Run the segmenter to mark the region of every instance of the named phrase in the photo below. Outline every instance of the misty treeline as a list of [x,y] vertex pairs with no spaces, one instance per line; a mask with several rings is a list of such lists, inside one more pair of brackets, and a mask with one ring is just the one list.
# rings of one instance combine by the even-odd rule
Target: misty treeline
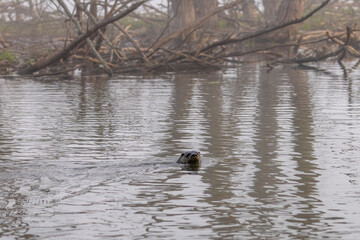
[[241,62],[259,60],[267,61],[269,67],[279,64],[293,63],[302,64],[336,58],[340,65],[345,56],[360,58],[356,25],[360,11],[360,1],[342,0],[187,0],[30,0],[19,0],[11,1],[1,0],[0,5],[0,72],[4,74],[19,73],[23,75],[52,75],[71,74],[76,68],[86,72],[105,72],[109,75],[122,72],[173,71],[196,69],[216,69]]

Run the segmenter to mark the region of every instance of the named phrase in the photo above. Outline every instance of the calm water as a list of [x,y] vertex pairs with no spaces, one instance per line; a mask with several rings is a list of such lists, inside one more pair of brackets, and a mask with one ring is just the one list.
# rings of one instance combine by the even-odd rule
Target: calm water
[[[44,79],[0,79],[0,238],[55,239],[235,239],[356,239],[360,233],[360,70],[352,69],[346,74],[335,64],[320,66],[327,71],[306,70],[297,68],[276,69],[269,73],[258,63],[220,72],[171,74],[159,76],[131,76],[106,79],[99,77],[80,77],[70,80]],[[181,151],[199,149],[204,157],[199,171],[184,170],[175,163]]]

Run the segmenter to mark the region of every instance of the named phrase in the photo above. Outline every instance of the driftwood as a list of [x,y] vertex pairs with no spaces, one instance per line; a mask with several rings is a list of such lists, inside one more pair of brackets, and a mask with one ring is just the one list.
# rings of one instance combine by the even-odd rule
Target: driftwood
[[56,62],[65,57],[74,49],[81,43],[101,28],[118,20],[126,16],[136,9],[148,0],[144,0],[134,4],[126,10],[110,18],[101,21],[97,23],[85,33],[79,36],[69,44],[69,45],[59,52],[58,52],[42,61],[36,63],[32,65],[28,66],[18,72],[21,74],[31,74],[44,68]]

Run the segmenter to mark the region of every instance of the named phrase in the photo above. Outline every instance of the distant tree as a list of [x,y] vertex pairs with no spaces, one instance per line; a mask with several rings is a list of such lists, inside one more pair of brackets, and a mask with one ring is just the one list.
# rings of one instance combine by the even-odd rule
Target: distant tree
[[[193,2],[195,10],[195,14],[196,18],[199,18],[209,13],[214,10],[217,6],[218,5],[218,1],[216,0],[193,0]],[[205,27],[209,27],[216,26],[218,22],[218,17],[216,14],[209,19],[205,25]]]
[[265,22],[268,24],[275,20],[276,16],[276,13],[278,9],[281,2],[280,0],[262,0],[264,8],[264,14]]
[[[172,29],[174,31],[178,30],[190,24],[195,21],[196,17],[195,16],[195,11],[194,7],[193,0],[169,0],[171,17],[173,18]],[[189,41],[191,40],[189,36],[190,32],[185,32],[181,35],[176,39],[175,38],[174,44],[177,45],[185,41]]]
[[[274,22],[272,23],[278,25],[301,17],[303,14],[305,7],[306,0],[282,0],[276,13]],[[273,33],[273,39],[280,42],[289,40],[293,38],[295,34],[295,26],[293,25],[288,27],[287,27]]]
[[[98,1],[96,0],[91,0],[90,3],[90,12],[95,19],[93,20],[97,20],[98,14],[97,10],[98,6]],[[95,22],[90,19],[92,18],[88,19],[90,20],[91,24],[95,24]]]
[[257,7],[256,6],[254,0],[245,0],[247,1],[243,1],[241,5],[242,5],[242,10],[244,18],[244,20],[245,20],[250,23],[253,23],[257,21],[258,13]]

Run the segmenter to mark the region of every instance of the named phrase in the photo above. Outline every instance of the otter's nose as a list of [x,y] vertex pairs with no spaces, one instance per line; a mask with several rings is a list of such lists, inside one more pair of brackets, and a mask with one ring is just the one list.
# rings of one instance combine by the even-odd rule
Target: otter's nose
[[198,152],[194,153],[191,155],[192,157],[195,156],[199,156],[200,154],[201,153]]

